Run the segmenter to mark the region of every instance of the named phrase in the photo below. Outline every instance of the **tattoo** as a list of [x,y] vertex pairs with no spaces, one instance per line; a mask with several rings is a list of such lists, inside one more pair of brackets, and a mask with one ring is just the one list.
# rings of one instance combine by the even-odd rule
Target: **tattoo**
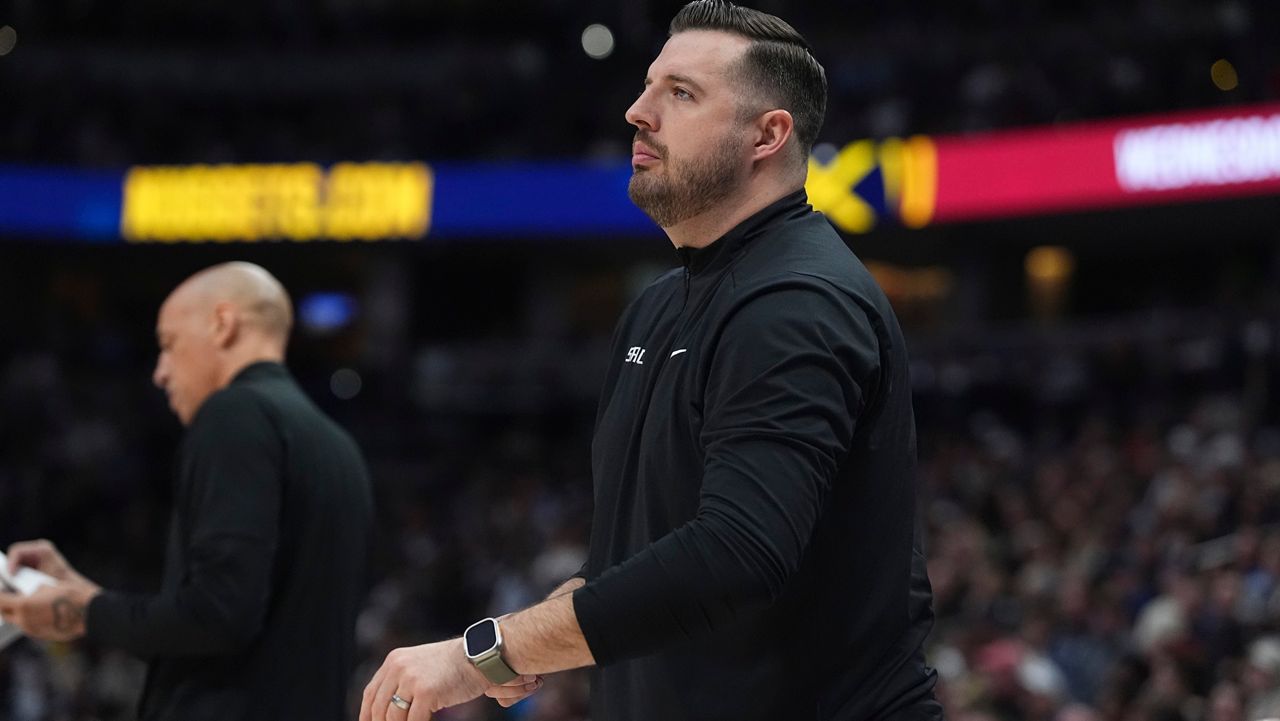
[[56,630],[63,633],[69,633],[77,630],[84,617],[84,608],[76,604],[68,596],[62,596],[52,601],[52,610],[54,618],[53,624]]

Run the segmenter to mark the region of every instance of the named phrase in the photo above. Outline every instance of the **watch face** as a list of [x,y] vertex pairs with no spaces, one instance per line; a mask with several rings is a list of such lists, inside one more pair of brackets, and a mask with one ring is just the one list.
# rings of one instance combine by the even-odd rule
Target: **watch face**
[[466,630],[464,635],[465,651],[468,656],[475,657],[493,648],[497,642],[496,620],[486,619],[474,624]]

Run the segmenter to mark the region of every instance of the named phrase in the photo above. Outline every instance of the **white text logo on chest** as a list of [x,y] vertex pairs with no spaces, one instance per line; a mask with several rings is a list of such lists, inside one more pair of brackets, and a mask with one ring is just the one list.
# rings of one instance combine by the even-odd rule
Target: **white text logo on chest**
[[630,363],[634,363],[638,365],[643,365],[643,358],[646,351],[643,347],[635,346],[629,349],[625,362]]

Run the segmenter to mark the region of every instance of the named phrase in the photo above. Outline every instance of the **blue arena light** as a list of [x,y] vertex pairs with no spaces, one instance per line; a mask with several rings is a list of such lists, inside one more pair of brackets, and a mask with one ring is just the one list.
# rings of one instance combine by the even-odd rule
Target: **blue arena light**
[[338,292],[316,292],[303,297],[298,305],[301,324],[309,332],[321,335],[330,334],[343,329],[352,323],[358,313],[358,303],[350,294]]

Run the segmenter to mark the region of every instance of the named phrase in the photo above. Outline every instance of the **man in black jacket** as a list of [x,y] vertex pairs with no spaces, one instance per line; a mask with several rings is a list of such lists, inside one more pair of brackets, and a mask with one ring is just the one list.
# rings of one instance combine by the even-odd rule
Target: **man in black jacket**
[[174,503],[162,588],[158,593],[137,595],[105,591],[75,571],[49,541],[19,542],[8,550],[12,571],[25,564],[59,580],[28,597],[0,593],[0,613],[33,637],[63,641],[85,636],[149,659],[148,677],[138,713],[144,720],[333,720],[343,718],[350,673],[354,664],[354,624],[363,595],[372,515],[372,496],[367,470],[355,442],[306,398],[282,364],[292,318],[289,298],[277,280],[257,265],[230,263],[207,269],[184,282],[161,306],[157,327],[160,351],[154,379],[187,429],[179,453]]
[[668,233],[685,266],[659,278],[627,309],[616,331],[592,448],[595,510],[585,571],[542,603],[502,619],[481,621],[457,640],[393,651],[365,691],[361,719],[427,719],[433,711],[485,693],[508,706],[538,689],[537,674],[594,664],[591,717],[597,721],[934,720],[943,717],[922,652],[933,617],[915,502],[915,430],[904,340],[893,311],[871,276],[823,217],[806,204],[807,160],[825,111],[826,77],[801,37],[780,19],[717,0],[699,0],[681,10],[626,119],[636,127],[630,196]]

